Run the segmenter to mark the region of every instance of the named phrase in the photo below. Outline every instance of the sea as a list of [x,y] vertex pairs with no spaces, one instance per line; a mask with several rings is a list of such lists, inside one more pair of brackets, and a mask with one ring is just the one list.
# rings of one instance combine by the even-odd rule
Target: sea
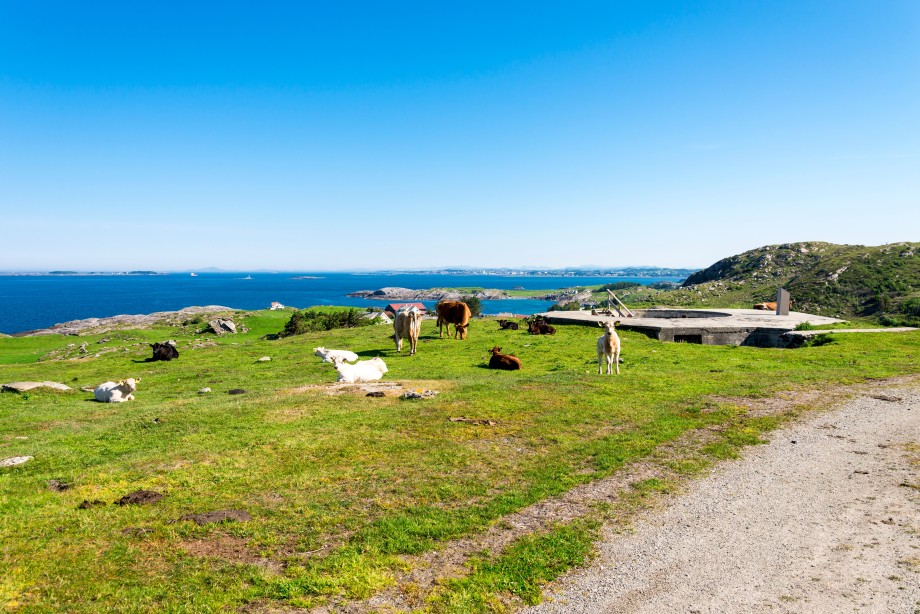
[[[652,278],[458,274],[307,272],[302,273],[175,273],[148,275],[102,274],[80,275],[0,275],[0,333],[13,334],[48,327],[58,323],[85,318],[179,310],[187,306],[219,305],[248,310],[268,308],[273,301],[299,308],[321,305],[336,305],[360,307],[385,307],[386,301],[348,297],[347,293],[390,287],[421,289],[444,287],[475,287],[501,289],[549,290],[624,281],[648,284],[660,281],[682,281],[676,277],[656,277]],[[548,310],[551,301],[524,299],[482,300],[483,314],[509,313],[527,315]],[[429,308],[434,307],[434,301],[422,301]]]

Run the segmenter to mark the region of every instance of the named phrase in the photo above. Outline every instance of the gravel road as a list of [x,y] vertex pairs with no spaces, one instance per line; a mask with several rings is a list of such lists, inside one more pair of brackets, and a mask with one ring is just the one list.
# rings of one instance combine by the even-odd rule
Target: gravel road
[[571,573],[546,590],[544,602],[528,612],[623,612],[634,613],[797,612],[820,613],[857,612],[920,612],[920,394],[914,389],[887,390],[881,398],[859,396],[838,409],[816,414],[804,421],[771,434],[769,444],[746,449],[743,460],[726,463],[704,479],[693,483],[666,507],[636,522],[630,534],[606,534],[592,566]]

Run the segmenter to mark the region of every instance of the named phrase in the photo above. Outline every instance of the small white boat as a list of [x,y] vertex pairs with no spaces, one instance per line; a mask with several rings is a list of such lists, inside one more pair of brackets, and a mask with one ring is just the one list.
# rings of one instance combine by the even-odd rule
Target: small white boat
[[191,274],[190,272],[190,276],[193,277],[197,277],[197,273],[192,272]]
[[252,275],[248,275],[245,277],[240,279],[246,280],[249,280],[254,279],[250,276]]

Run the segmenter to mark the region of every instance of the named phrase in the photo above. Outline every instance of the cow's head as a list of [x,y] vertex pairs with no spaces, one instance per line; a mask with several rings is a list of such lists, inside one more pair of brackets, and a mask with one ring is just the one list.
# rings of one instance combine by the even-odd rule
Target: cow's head
[[467,332],[468,324],[455,324],[454,326],[459,334],[459,338],[462,340],[466,338]]
[[497,346],[496,346],[487,351],[492,355],[493,355],[501,353],[501,347]]

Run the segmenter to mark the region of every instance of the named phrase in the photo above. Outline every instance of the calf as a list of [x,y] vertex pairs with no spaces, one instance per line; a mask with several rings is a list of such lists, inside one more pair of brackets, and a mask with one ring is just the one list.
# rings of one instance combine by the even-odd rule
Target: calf
[[316,356],[321,358],[323,362],[333,362],[336,357],[340,358],[346,362],[354,362],[358,360],[358,355],[353,352],[345,350],[341,350],[327,349],[323,347],[312,348]]
[[130,378],[117,384],[111,381],[101,384],[94,390],[94,394],[96,401],[110,403],[115,403],[133,400],[135,398],[133,394],[137,389],[137,385],[141,380],[139,377],[137,380]]
[[550,325],[543,319],[539,317],[535,317],[528,322],[528,332],[533,335],[540,334],[540,335],[551,334],[555,334],[556,331],[554,327]]
[[179,358],[179,354],[174,344],[169,342],[165,343],[155,343],[150,345],[153,352],[153,357],[148,361],[168,361]]
[[341,357],[337,357],[332,360],[334,366],[338,373],[338,382],[348,383],[367,382],[379,380],[388,370],[383,360],[378,357],[348,365]]
[[397,352],[401,352],[403,338],[408,337],[410,342],[410,356],[414,355],[416,351],[419,334],[421,326],[422,312],[414,305],[402,306],[396,313],[394,321],[394,334]]
[[599,365],[598,370],[599,375],[603,373],[603,365],[606,361],[606,374],[611,374],[612,366],[615,364],[616,374],[619,374],[619,357],[621,345],[620,340],[614,328],[621,322],[606,321],[597,323],[605,329],[605,333],[597,339],[597,353]]
[[518,330],[519,328],[518,323],[506,320],[500,319],[498,323],[500,327],[500,330]]
[[520,359],[512,355],[502,354],[501,351],[501,347],[496,346],[489,350],[491,357],[489,363],[489,368],[505,370],[519,370],[523,367]]

